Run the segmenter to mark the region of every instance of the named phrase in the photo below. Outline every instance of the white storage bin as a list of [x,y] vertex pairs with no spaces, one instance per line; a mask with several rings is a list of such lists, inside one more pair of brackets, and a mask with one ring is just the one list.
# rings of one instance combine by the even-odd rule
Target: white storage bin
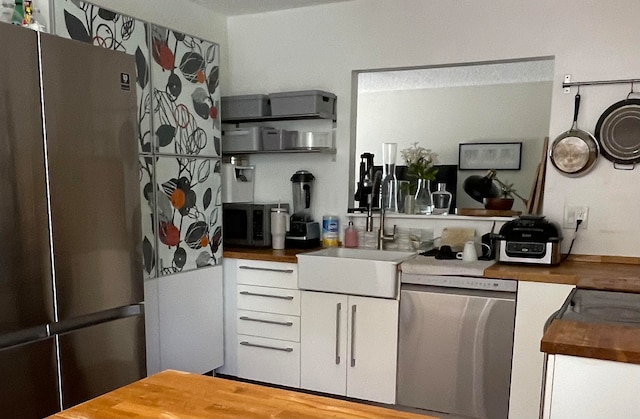
[[335,106],[336,94],[318,90],[310,90],[308,91],[301,91],[274,93],[269,94],[272,115],[277,116],[305,114],[313,114],[318,113],[335,116]]
[[262,94],[258,94],[254,95],[249,95],[227,96],[221,98],[221,118],[224,122],[225,119],[234,119],[258,117],[270,115],[269,96]]
[[262,131],[262,146],[264,150],[285,150],[294,148],[298,133],[297,131],[293,131],[281,129],[266,129]]
[[268,128],[260,127],[247,127],[245,128],[236,128],[223,131],[222,136],[222,152],[224,153],[262,151],[262,131]]

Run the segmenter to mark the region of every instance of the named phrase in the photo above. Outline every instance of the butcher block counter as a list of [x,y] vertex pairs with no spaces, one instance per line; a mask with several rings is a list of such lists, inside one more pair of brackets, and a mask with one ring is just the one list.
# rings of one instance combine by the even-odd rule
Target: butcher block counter
[[135,382],[48,417],[52,419],[130,418],[394,418],[437,419],[432,417],[347,401],[213,377],[171,370],[167,370]]
[[[578,256],[554,267],[545,267],[495,264],[485,270],[485,277],[517,279],[523,281],[551,282],[575,285],[579,288],[623,292],[640,293],[640,262],[639,258],[599,257],[592,256],[582,257]],[[540,345],[541,351],[551,354],[559,354],[630,363],[640,364],[640,326],[580,322],[555,318],[545,332]]]
[[[558,266],[517,265],[513,264],[495,264],[485,269],[484,276],[492,278],[565,284],[600,289],[613,280],[617,283],[632,280],[640,279],[640,258],[605,256],[571,256]],[[633,292],[640,292],[640,288]]]
[[319,248],[305,249],[288,249],[276,250],[269,248],[234,247],[225,247],[223,250],[223,257],[239,259],[259,260],[276,262],[297,263],[296,255],[300,253],[308,252],[320,249]]

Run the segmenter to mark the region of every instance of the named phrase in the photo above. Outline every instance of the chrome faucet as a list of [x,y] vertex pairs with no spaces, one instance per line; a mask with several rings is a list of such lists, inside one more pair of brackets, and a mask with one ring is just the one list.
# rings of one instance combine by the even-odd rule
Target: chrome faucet
[[[374,198],[381,187],[382,181],[382,171],[377,171],[374,176],[373,183],[370,194],[369,194],[366,225],[366,232],[373,232],[373,204]],[[379,227],[377,237],[377,249],[383,250],[385,241],[392,241],[395,239],[396,227],[394,224],[393,235],[385,235],[384,231],[385,217],[385,212],[384,203],[380,203],[379,216]]]

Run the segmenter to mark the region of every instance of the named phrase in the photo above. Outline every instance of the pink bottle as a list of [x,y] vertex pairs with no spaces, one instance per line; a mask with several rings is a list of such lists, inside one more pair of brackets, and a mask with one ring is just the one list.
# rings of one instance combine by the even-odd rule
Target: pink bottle
[[358,248],[358,230],[354,227],[352,219],[350,218],[348,225],[345,230],[344,235],[344,247],[349,248]]

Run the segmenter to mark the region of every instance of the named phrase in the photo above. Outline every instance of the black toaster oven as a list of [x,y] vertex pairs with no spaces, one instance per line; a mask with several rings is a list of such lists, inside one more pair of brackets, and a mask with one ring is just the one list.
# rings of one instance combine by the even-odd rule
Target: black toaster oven
[[544,216],[532,215],[523,215],[504,224],[499,232],[497,258],[498,262],[507,263],[517,263],[547,265],[554,265],[561,262],[560,246],[562,239],[561,229],[555,223],[547,221]]

